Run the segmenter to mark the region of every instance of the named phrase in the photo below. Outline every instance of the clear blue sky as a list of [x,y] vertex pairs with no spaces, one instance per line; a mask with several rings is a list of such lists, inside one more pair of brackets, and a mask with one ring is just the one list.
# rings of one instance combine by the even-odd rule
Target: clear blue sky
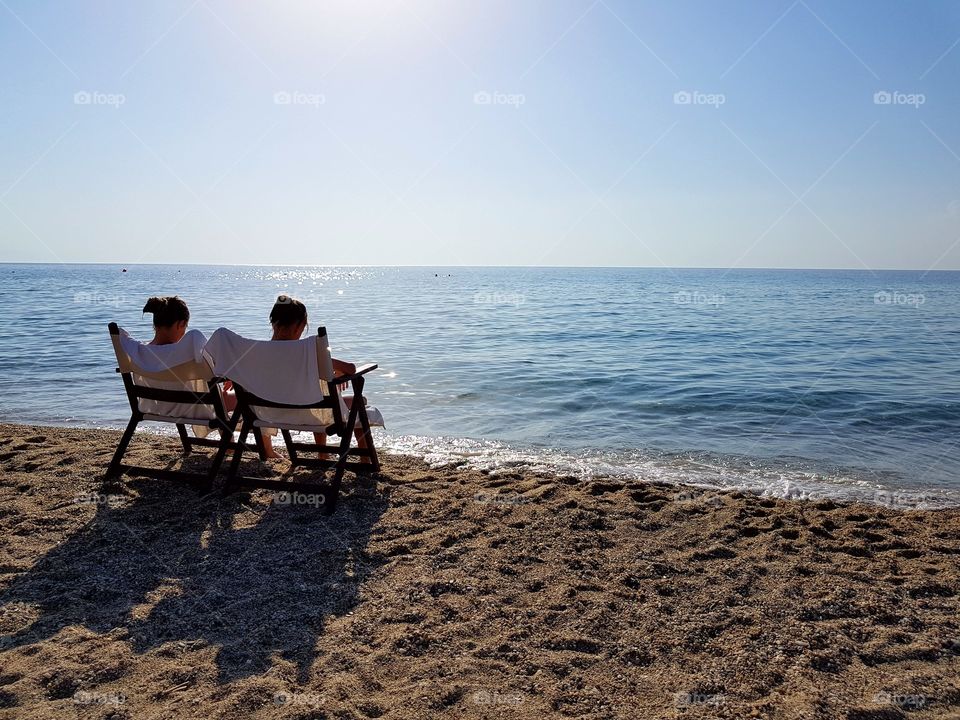
[[[240,3],[230,0],[90,1],[0,0],[0,58],[6,70],[0,92],[0,261],[358,264],[610,265],[960,269],[960,2],[779,0],[761,2],[574,0],[300,0]],[[877,92],[891,93],[887,104],[874,102]]]

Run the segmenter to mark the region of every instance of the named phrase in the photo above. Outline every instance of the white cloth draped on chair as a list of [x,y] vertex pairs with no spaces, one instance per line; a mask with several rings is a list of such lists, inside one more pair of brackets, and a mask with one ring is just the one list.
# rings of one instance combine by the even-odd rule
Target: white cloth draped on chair
[[[132,337],[121,327],[118,338],[117,357],[121,370],[131,372],[135,384],[145,387],[170,390],[185,390],[200,393],[207,392],[208,381],[213,375],[213,369],[202,353],[207,340],[199,330],[189,330],[179,342],[165,345],[152,345],[140,342]],[[209,405],[199,404],[175,403],[139,398],[138,407],[147,420],[191,424],[196,421],[207,421],[216,418],[214,409]],[[203,438],[210,434],[210,428],[205,425],[193,425],[195,436]]]

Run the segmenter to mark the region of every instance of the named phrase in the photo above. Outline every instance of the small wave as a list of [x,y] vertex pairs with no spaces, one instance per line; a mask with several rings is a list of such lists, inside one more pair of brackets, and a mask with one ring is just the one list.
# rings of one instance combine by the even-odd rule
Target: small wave
[[[802,500],[856,501],[905,510],[924,510],[960,507],[960,490],[934,486],[914,487],[897,473],[889,471],[870,471],[854,468],[822,468],[803,458],[785,458],[773,459],[702,452],[672,453],[638,450],[616,452],[595,450],[572,451],[510,444],[502,441],[439,436],[393,435],[381,430],[374,430],[375,443],[381,453],[419,457],[434,467],[459,466],[495,475],[511,472],[529,472],[586,479],[608,477],[751,493],[766,497]],[[123,425],[114,423],[92,423],[62,418],[48,425],[121,431]],[[164,425],[142,425],[140,431],[176,438],[175,427]]]
[[610,477],[747,492],[763,496],[787,499],[857,501],[901,509],[936,509],[960,506],[960,491],[943,488],[919,488],[907,486],[890,474],[844,469],[829,470],[815,469],[801,459],[779,460],[725,456],[703,453],[607,452],[590,450],[571,452],[556,449],[524,448],[497,441],[408,435],[394,436],[383,434],[377,438],[382,450],[388,453],[418,456],[434,467],[463,466],[492,474],[521,471],[583,478]]

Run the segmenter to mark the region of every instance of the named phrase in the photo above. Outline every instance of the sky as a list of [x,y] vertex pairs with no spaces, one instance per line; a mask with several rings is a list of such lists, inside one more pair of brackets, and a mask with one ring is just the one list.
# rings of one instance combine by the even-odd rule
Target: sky
[[213,263],[323,265],[503,265],[960,269],[960,3],[952,1],[824,0],[705,1],[551,0],[278,0],[240,3],[235,0],[105,1],[0,0],[0,61],[7,70],[0,84],[0,262]]

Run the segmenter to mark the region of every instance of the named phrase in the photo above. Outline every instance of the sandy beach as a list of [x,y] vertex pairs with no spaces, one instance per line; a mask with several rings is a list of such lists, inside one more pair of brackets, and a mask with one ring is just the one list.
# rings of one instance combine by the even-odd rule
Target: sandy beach
[[[0,425],[0,554],[0,718],[373,718],[494,717],[866,719],[960,717],[960,510],[905,512],[875,506],[777,500],[677,486],[514,473],[492,476],[455,467],[433,468],[411,457],[387,456],[380,476],[347,480],[338,511],[330,518],[308,504],[282,505],[267,491],[203,497],[189,487],[136,477],[105,485],[100,478],[119,435],[115,432]],[[138,434],[130,458],[140,463],[181,464],[173,440]]]

